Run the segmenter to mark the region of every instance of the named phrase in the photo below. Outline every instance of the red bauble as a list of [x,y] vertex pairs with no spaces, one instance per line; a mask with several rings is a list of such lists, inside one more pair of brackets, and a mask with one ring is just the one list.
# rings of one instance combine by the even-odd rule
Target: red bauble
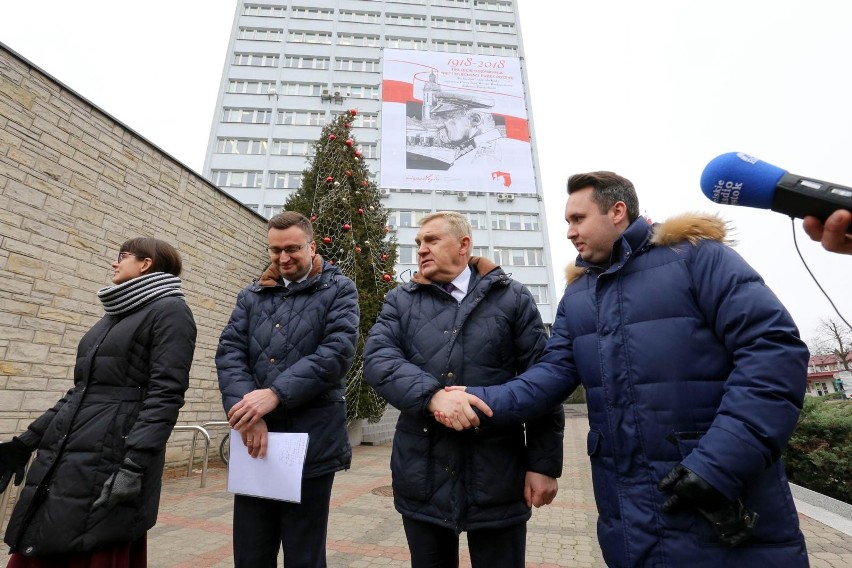
[[333,178],[332,176],[328,176],[326,179],[327,184],[328,183],[332,183],[333,182]]
[[381,260],[385,261],[388,260],[389,256],[385,253],[384,252],[381,256]]
[[351,225],[347,223],[346,223],[342,226],[343,230],[347,231],[351,230]]
[[336,139],[336,135],[334,134],[330,134],[328,139],[332,141]]
[[346,176],[351,177],[352,177],[353,173],[350,171],[348,170],[345,172]]
[[362,248],[360,246],[356,246],[355,248],[355,252],[357,253],[361,253],[362,252]]
[[352,116],[356,116],[357,114],[357,110],[355,109],[351,109],[350,108],[349,113]]
[[360,158],[362,156],[362,152],[359,150],[358,149],[355,153],[355,156]]
[[351,124],[349,123],[344,123],[345,127],[345,128],[349,129],[351,128]]
[[366,180],[362,180],[361,184],[363,188],[364,187],[367,187],[368,183]]
[[347,139],[345,142],[346,145],[350,147],[354,144],[354,141],[351,139]]
[[363,208],[358,208],[358,214],[363,216],[364,212]]
[[386,282],[390,282],[391,280],[391,276],[388,274],[384,274],[383,276],[383,280]]
[[332,239],[328,236],[327,236],[323,238],[323,243],[326,244],[330,244],[332,241]]
[[384,227],[384,232],[387,233],[390,231],[390,228],[387,226]]
[[315,222],[317,220],[317,216],[312,214],[310,218],[311,222]]

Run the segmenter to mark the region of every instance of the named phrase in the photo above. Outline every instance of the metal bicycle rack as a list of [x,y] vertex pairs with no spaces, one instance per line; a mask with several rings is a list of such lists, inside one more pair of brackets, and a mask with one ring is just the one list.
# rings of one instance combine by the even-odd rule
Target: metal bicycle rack
[[204,427],[196,425],[178,425],[173,428],[174,431],[182,430],[183,431],[194,431],[188,464],[186,477],[190,477],[192,473],[192,469],[194,462],[196,444],[198,435],[203,434],[205,443],[203,455],[201,478],[201,487],[204,488],[206,484],[210,444],[211,440],[209,433]]

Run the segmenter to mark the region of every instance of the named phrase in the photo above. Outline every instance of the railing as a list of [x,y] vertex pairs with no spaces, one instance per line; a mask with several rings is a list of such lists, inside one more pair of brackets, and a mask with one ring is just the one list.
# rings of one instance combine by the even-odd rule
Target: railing
[[209,433],[204,427],[196,425],[178,425],[173,428],[174,431],[194,431],[187,468],[186,476],[189,477],[192,475],[192,470],[194,463],[195,450],[198,436],[200,434],[204,435],[205,446],[202,461],[201,484],[202,489],[206,486],[206,481],[208,465],[210,444],[211,440]]

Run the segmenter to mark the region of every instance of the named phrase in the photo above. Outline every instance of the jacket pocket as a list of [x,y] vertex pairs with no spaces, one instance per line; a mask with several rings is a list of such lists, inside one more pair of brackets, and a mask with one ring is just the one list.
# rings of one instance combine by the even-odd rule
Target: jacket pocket
[[406,421],[404,416],[400,418],[394,438],[391,465],[393,488],[395,495],[420,501],[428,501],[433,492],[434,476],[432,469],[436,467],[433,459],[432,450],[431,427],[420,423]]
[[467,440],[469,456],[468,478],[471,498],[474,503],[481,506],[491,506],[517,502],[523,499],[526,470],[524,435],[522,427],[512,427],[490,436],[488,431],[484,434],[471,434]]
[[614,465],[611,460],[607,463],[601,456],[604,441],[602,432],[592,428],[587,435],[587,453],[590,459],[592,471],[592,482],[595,499],[600,516],[606,523],[611,524],[616,516],[615,512],[618,510],[616,484],[607,482],[608,476],[615,476]]

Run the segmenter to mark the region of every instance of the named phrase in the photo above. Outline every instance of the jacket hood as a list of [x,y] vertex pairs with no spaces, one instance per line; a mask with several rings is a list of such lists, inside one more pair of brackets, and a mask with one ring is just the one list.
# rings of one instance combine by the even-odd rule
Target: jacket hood
[[[651,236],[649,242],[650,246],[673,246],[687,240],[693,247],[703,240],[713,240],[728,244],[733,243],[727,237],[731,229],[730,223],[715,214],[695,212],[691,212],[672,217],[661,223],[654,224],[651,228]],[[577,266],[576,260],[565,268],[565,277],[568,285],[585,272],[585,267]],[[641,217],[637,221],[645,221]]]
[[[272,262],[261,275],[258,281],[258,286],[265,287],[276,286],[279,282],[281,276],[277,265]],[[307,278],[311,278],[321,273],[323,269],[323,259],[318,253],[313,257],[311,269],[308,274]]]
[[[482,277],[494,270],[500,268],[498,265],[486,258],[473,256],[469,259],[468,264],[473,272],[477,272],[481,278]],[[430,285],[433,281],[423,276],[418,271],[411,279],[411,281],[421,285]]]

